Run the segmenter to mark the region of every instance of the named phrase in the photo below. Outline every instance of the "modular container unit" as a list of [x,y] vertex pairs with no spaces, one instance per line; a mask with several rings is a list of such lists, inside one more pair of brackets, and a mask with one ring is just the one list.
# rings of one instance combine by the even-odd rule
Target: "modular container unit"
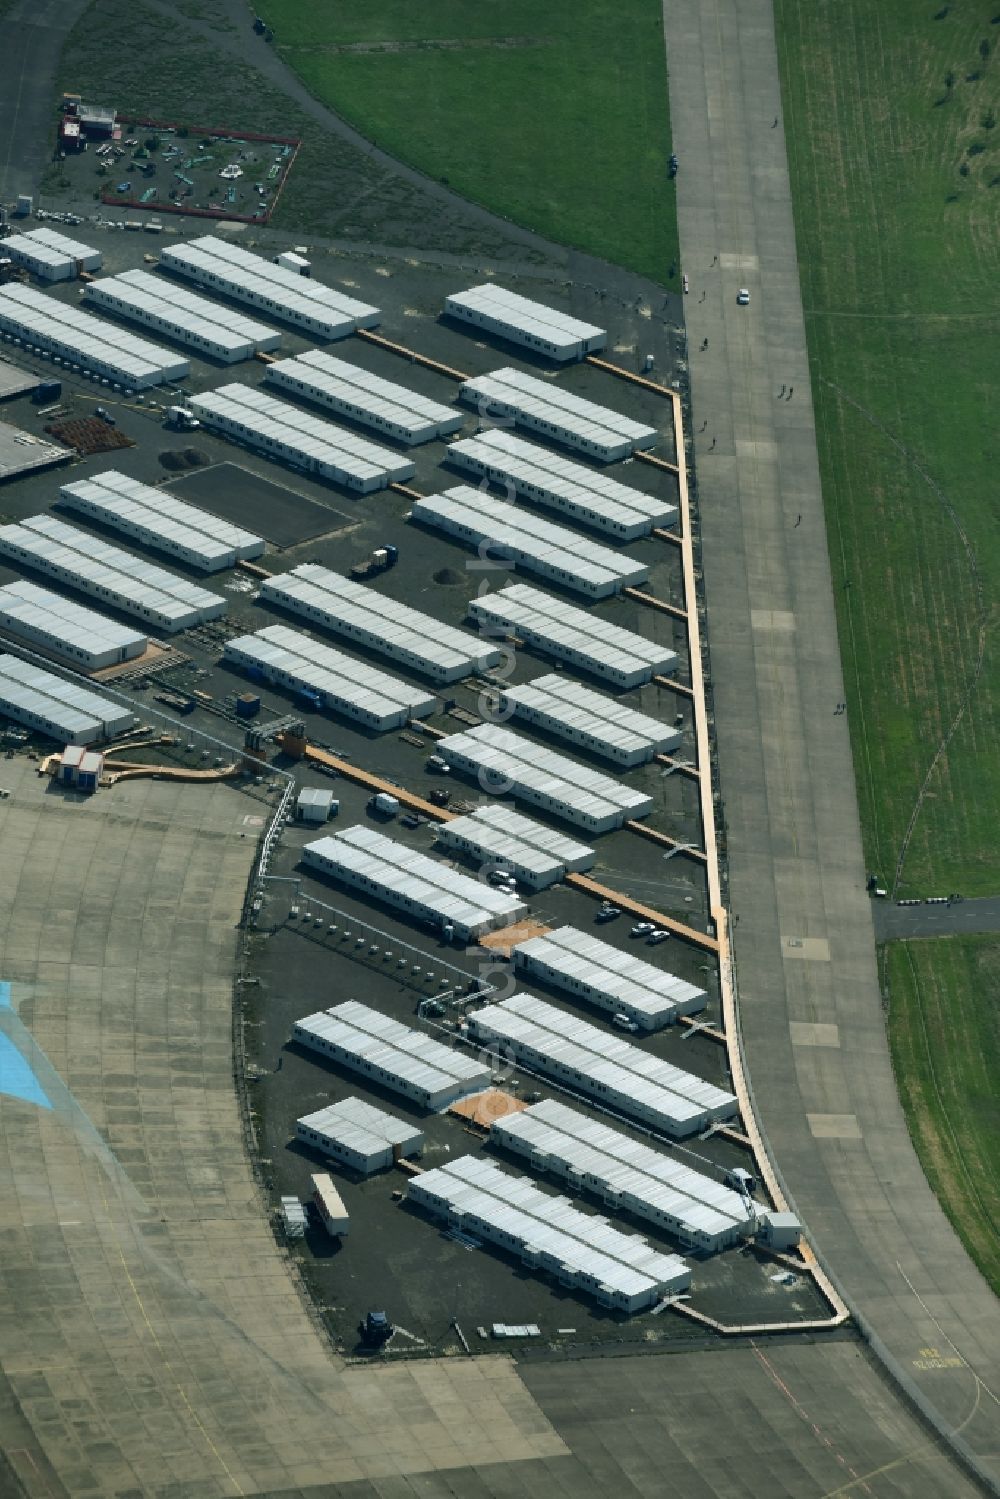
[[430,922],[440,931],[450,927],[458,941],[471,941],[492,930],[510,925],[526,914],[523,902],[365,826],[358,825],[304,846],[303,861],[356,889],[360,889],[422,921]]
[[490,1142],[526,1158],[534,1169],[563,1176],[575,1191],[589,1190],[613,1210],[626,1211],[680,1237],[688,1247],[703,1252],[719,1252],[753,1231],[745,1201],[738,1193],[707,1176],[630,1137],[552,1099],[547,1099],[495,1121],[490,1130]]
[[223,363],[231,363],[251,358],[258,352],[274,351],[280,344],[280,333],[225,306],[141,269],[88,283],[85,289],[85,298],[98,308],[142,324]]
[[314,825],[324,825],[339,809],[339,802],[334,798],[333,793],[321,788],[304,788],[299,792],[296,802],[296,819]]
[[426,1111],[438,1111],[461,1098],[489,1087],[493,1078],[489,1068],[467,1055],[354,1001],[346,1001],[328,1010],[311,1015],[294,1024],[292,1039],[342,1065],[364,1075],[368,1081],[399,1092]]
[[0,627],[89,671],[93,671],[142,656],[148,645],[147,637],[100,614],[30,582],[19,580],[0,588]]
[[678,1016],[701,1012],[707,1005],[707,991],[571,926],[561,926],[515,946],[512,951],[515,968],[528,981],[540,979],[613,1014],[622,1014],[647,1032],[675,1022]]
[[320,350],[312,350],[295,357],[275,362],[267,367],[264,379],[286,393],[304,397],[337,413],[369,426],[407,445],[419,444],[454,433],[464,424],[462,414],[348,362]]
[[467,607],[471,621],[485,634],[517,637],[527,646],[599,676],[624,689],[648,683],[654,675],[677,669],[677,653],[552,595],[522,584],[514,584],[472,599]]
[[404,727],[410,719],[428,716],[438,704],[434,697],[337,650],[283,626],[269,626],[255,633],[226,641],[223,659],[299,694],[314,698],[314,706],[336,712],[378,732]]
[[220,237],[211,234],[161,251],[160,267],[187,278],[204,287],[253,306],[309,334],[325,340],[339,339],[364,328],[376,327],[381,317],[378,309],[266,259]]
[[0,331],[6,339],[31,351],[52,356],[54,363],[66,366],[72,372],[85,374],[130,391],[185,379],[190,373],[189,363],[172,352],[66,303],[29,287],[14,283],[0,287]]
[[528,442],[506,429],[490,428],[448,445],[447,460],[462,466],[517,495],[556,510],[573,519],[627,542],[650,534],[654,526],[669,527],[676,524],[679,507],[626,486],[603,473],[571,461],[563,455]]
[[2,253],[41,279],[51,282],[75,279],[81,270],[92,272],[100,269],[102,257],[99,251],[48,228],[41,228],[10,237],[3,242]]
[[738,1107],[735,1096],[539,999],[519,993],[467,1016],[470,1038],[511,1053],[515,1059],[554,1078],[655,1129],[679,1139],[735,1117]]
[[407,1198],[438,1218],[517,1257],[523,1266],[551,1275],[562,1285],[595,1298],[602,1305],[628,1313],[636,1313],[668,1296],[688,1289],[691,1280],[690,1269],[680,1257],[658,1250],[638,1235],[621,1233],[604,1218],[580,1212],[567,1198],[549,1195],[525,1177],[512,1176],[481,1156],[465,1156],[421,1174],[410,1181]]
[[300,469],[362,493],[371,493],[393,482],[404,482],[414,476],[414,463],[347,430],[271,396],[256,387],[235,383],[190,398],[188,404],[203,425],[270,457],[281,459]]
[[593,691],[563,674],[555,673],[533,679],[530,683],[499,689],[500,707],[517,717],[625,767],[633,767],[649,761],[655,754],[674,750],[682,740],[681,732],[606,696]]
[[603,599],[648,579],[648,567],[578,534],[500,500],[486,492],[462,485],[415,501],[411,513],[414,519],[436,528],[482,551],[484,546],[514,560],[518,567],[553,580],[592,599]]
[[656,444],[660,438],[656,429],[637,423],[613,410],[585,400],[563,389],[552,381],[538,379],[508,366],[466,381],[460,386],[460,397],[476,408],[484,419],[509,418],[517,425],[553,438],[604,462],[613,462]]
[[27,518],[23,523],[0,527],[0,553],[41,571],[128,613],[137,615],[169,634],[219,617],[226,611],[226,602],[218,596],[47,514]]
[[648,795],[567,758],[495,724],[485,723],[438,741],[437,752],[453,766],[479,777],[485,789],[496,783],[516,797],[542,807],[564,819],[598,834],[622,827],[626,819],[646,816],[654,807],[653,799]]
[[0,714],[66,743],[89,744],[103,737],[112,737],[132,728],[137,720],[132,712],[78,684],[36,667],[14,656],[0,654]]
[[171,555],[202,571],[216,571],[262,555],[266,547],[263,539],[205,511],[176,499],[170,492],[141,483],[118,471],[110,470],[61,486],[59,496],[65,505]]
[[346,1207],[330,1176],[325,1173],[317,1173],[310,1176],[313,1191],[312,1202],[318,1216],[329,1234],[333,1237],[342,1237],[349,1232],[349,1215]]
[[270,577],[261,585],[260,598],[311,619],[333,633],[341,634],[439,682],[451,682],[500,664],[504,652],[413,608],[316,564],[303,564],[288,572]]
[[568,871],[579,871],[592,867],[596,857],[595,851],[496,803],[486,803],[468,815],[455,818],[435,828],[436,839],[445,847],[471,854],[493,867],[508,870],[521,882],[533,889],[543,889],[563,879]]
[[447,315],[544,354],[559,362],[583,358],[588,353],[605,348],[607,331],[490,282],[446,297],[443,309]]
[[354,1171],[366,1176],[391,1167],[396,1159],[419,1155],[424,1146],[424,1134],[411,1124],[371,1105],[353,1095],[297,1120],[296,1135],[300,1141]]

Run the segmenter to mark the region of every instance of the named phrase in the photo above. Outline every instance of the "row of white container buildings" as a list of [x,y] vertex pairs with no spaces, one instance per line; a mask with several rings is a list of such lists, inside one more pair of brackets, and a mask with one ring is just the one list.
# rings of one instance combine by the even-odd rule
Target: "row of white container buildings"
[[415,501],[411,517],[456,538],[470,546],[511,559],[519,568],[535,573],[591,599],[602,599],[618,593],[625,587],[640,584],[648,578],[647,565],[479,489],[461,485]]
[[424,1143],[424,1133],[407,1122],[355,1096],[349,1096],[299,1119],[296,1126],[296,1137],[303,1144],[357,1173],[366,1176],[391,1167],[397,1158],[410,1158],[421,1153]]
[[374,591],[318,564],[302,564],[289,572],[272,576],[261,585],[260,599],[299,614],[331,632],[341,634],[367,648],[444,684],[500,664],[504,654],[496,647],[460,629],[456,629],[408,605]]
[[142,656],[149,645],[145,635],[31,582],[19,580],[0,588],[0,629],[87,671],[94,671]]
[[44,227],[8,237],[0,246],[0,256],[7,257],[40,279],[51,282],[75,279],[83,270],[91,273],[101,268],[102,257],[99,251],[48,227]]
[[533,996],[517,993],[499,1003],[470,1013],[467,1018],[469,1037],[551,1077],[575,1091],[590,1096],[613,1110],[676,1138],[685,1137],[736,1116],[738,1106],[735,1096],[625,1041]]
[[0,553],[128,613],[139,616],[155,628],[171,634],[220,617],[227,607],[224,599],[157,566],[45,513],[0,528]]
[[456,1050],[351,999],[306,1017],[294,1025],[292,1039],[343,1067],[361,1074],[368,1082],[402,1094],[425,1111],[438,1111],[463,1097],[491,1086],[491,1069],[462,1051]]
[[447,455],[449,462],[458,464],[519,496],[558,511],[572,519],[626,542],[650,535],[654,526],[669,527],[677,523],[678,507],[627,486],[601,472],[586,467],[557,453],[525,440],[504,428],[489,428],[471,437],[451,442]]
[[199,508],[181,501],[167,490],[152,487],[113,469],[60,486],[60,499],[65,506],[167,554],[200,571],[212,572],[233,567],[237,562],[260,557],[266,548],[263,539]]
[[586,400],[548,380],[532,377],[510,366],[465,381],[460,388],[461,398],[478,409],[482,418],[494,420],[507,417],[520,427],[539,433],[605,462],[613,462],[629,456],[637,450],[650,448],[660,439],[657,430],[636,422],[611,409]]
[[498,869],[510,872],[517,881],[534,890],[544,889],[562,880],[568,872],[580,872],[592,867],[596,858],[595,850],[524,816],[513,809],[494,801],[479,806],[470,814],[454,818],[435,827],[435,836],[441,847],[475,857],[487,870]]
[[524,684],[501,688],[498,693],[498,702],[502,711],[625,767],[633,767],[649,761],[655,754],[674,750],[681,742],[681,732],[612,698],[596,692],[563,673],[551,673]]
[[405,726],[410,719],[427,716],[438,705],[435,697],[338,650],[284,626],[276,625],[226,641],[223,659],[264,679],[305,697],[317,707],[340,714],[378,733]]
[[561,926],[517,945],[511,950],[515,969],[527,981],[540,980],[613,1015],[621,1014],[648,1033],[676,1021],[679,1015],[690,1015],[706,1009],[707,991],[572,926]]
[[55,364],[64,366],[71,372],[93,376],[130,392],[182,380],[191,372],[189,362],[176,353],[114,325],[55,297],[17,283],[0,286],[0,332],[7,342],[52,359]]
[[206,428],[213,430],[271,458],[280,459],[301,470],[365,494],[411,478],[416,470],[411,461],[356,434],[276,398],[256,387],[234,382],[189,398],[188,405]]
[[305,845],[302,861],[350,887],[364,892],[418,920],[431,923],[439,932],[449,928],[459,941],[473,941],[489,931],[512,924],[522,918],[527,907],[519,899],[459,871],[369,827],[360,824]]
[[490,1130],[490,1142],[524,1157],[534,1169],[559,1175],[576,1191],[588,1190],[613,1210],[626,1211],[680,1237],[687,1246],[705,1253],[720,1251],[754,1232],[745,1201],[737,1192],[664,1154],[553,1099],[547,1099],[495,1121]]
[[81,685],[44,670],[11,655],[0,655],[0,715],[65,744],[81,745],[112,737],[132,728],[136,721],[131,711]]
[[645,816],[654,808],[652,797],[493,723],[484,723],[466,731],[447,736],[438,742],[437,751],[453,767],[477,777],[483,789],[501,795],[508,793],[597,834],[620,828],[627,819]]
[[445,297],[444,312],[454,319],[497,335],[561,362],[581,359],[587,354],[604,348],[607,340],[606,330],[493,283],[487,283]]
[[669,672],[677,666],[677,653],[562,599],[529,586],[516,583],[469,600],[468,615],[484,635],[516,637],[528,646],[584,670],[621,688],[631,688],[649,682],[654,674]]
[[406,445],[415,445],[452,434],[461,428],[464,418],[461,413],[353,364],[320,350],[312,350],[295,357],[277,361],[266,368],[265,379],[284,393],[303,397],[336,413],[368,426]]
[[334,340],[353,334],[359,327],[370,328],[380,321],[379,309],[244,249],[220,236],[208,235],[161,251],[160,266],[205,288],[249,305],[321,340]]
[[273,351],[280,346],[280,333],[224,305],[197,294],[162,277],[157,277],[144,270],[133,270],[91,282],[85,288],[85,300],[98,309],[135,322],[223,363],[232,363],[252,358],[256,353]]
[[605,1218],[583,1213],[566,1198],[546,1193],[527,1178],[510,1175],[482,1156],[464,1156],[412,1178],[408,1188],[407,1199],[455,1227],[517,1257],[523,1266],[552,1275],[561,1285],[594,1298],[603,1306],[629,1313],[638,1312],[690,1287],[690,1269],[679,1256],[658,1250],[641,1237],[612,1227]]

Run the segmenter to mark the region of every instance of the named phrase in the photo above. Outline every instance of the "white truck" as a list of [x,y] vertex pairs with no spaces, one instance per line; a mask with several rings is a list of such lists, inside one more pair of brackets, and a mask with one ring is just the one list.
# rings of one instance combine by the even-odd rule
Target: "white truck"
[[311,1176],[313,1191],[312,1202],[319,1218],[327,1232],[333,1237],[343,1237],[349,1231],[349,1215],[341,1197],[328,1173],[319,1173]]
[[193,431],[200,428],[200,421],[191,410],[185,407],[176,405],[168,408],[166,418],[166,425],[173,430],[184,431]]

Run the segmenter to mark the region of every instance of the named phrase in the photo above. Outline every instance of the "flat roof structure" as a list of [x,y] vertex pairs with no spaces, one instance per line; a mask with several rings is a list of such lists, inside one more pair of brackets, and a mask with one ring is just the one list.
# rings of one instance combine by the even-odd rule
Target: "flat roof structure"
[[508,1174],[483,1156],[464,1156],[412,1178],[408,1187],[408,1200],[515,1255],[522,1265],[549,1273],[563,1285],[592,1296],[603,1305],[633,1313],[655,1304],[664,1296],[686,1290],[692,1280],[686,1263],[676,1255],[660,1252],[639,1236],[614,1229],[605,1218],[583,1213],[566,1198],[545,1193],[529,1179]]
[[10,655],[0,655],[0,714],[66,744],[88,744],[105,737],[111,737],[132,728],[136,720],[134,714],[117,703],[75,683]]
[[484,634],[517,635],[526,645],[585,670],[625,689],[649,682],[654,674],[676,669],[678,658],[674,651],[555,596],[529,586],[516,583],[469,600],[468,615]]
[[537,301],[529,299],[494,283],[486,283],[445,297],[444,309],[446,315],[496,334],[562,362],[581,358],[586,354],[604,348],[607,341],[607,331]]
[[439,740],[436,749],[452,766],[484,778],[487,789],[491,779],[517,798],[533,803],[568,821],[600,834],[622,826],[627,819],[645,816],[654,808],[652,797],[495,724],[484,723]]
[[273,575],[262,583],[260,598],[302,615],[334,633],[341,634],[378,653],[387,655],[401,664],[443,683],[458,680],[475,672],[487,670],[501,662],[504,654],[496,647],[372,589],[316,564],[302,564],[289,572]]
[[296,1136],[302,1142],[365,1175],[391,1167],[396,1157],[409,1157],[420,1153],[424,1144],[424,1133],[409,1123],[354,1096],[349,1096],[297,1120]]
[[311,335],[328,341],[350,335],[360,327],[375,327],[380,319],[380,310],[246,249],[218,235],[208,235],[161,251],[160,267],[229,297],[248,304]]
[[60,499],[64,505],[170,555],[201,571],[210,572],[233,567],[237,562],[260,557],[266,548],[263,539],[207,512],[178,500],[169,490],[152,487],[113,469],[60,486]]
[[512,809],[494,802],[482,805],[469,815],[454,818],[435,827],[435,836],[442,846],[469,853],[496,868],[509,870],[519,880],[533,889],[543,889],[563,879],[567,872],[578,872],[592,867],[596,857],[594,850],[523,816]]
[[473,940],[487,932],[513,924],[525,914],[524,902],[364,825],[357,825],[307,844],[303,850],[303,862],[420,920],[431,922],[441,931],[449,925],[460,940]]
[[76,278],[81,269],[90,272],[98,270],[102,263],[102,254],[95,249],[49,228],[45,227],[14,235],[3,241],[0,252],[41,279],[52,282]]
[[407,445],[418,444],[454,433],[463,425],[464,417],[461,413],[321,350],[310,350],[298,356],[270,363],[265,372],[265,381],[284,392],[303,397],[362,424],[373,427],[385,435]]
[[219,617],[226,611],[226,600],[161,568],[47,514],[28,517],[21,523],[0,527],[0,555],[10,557],[128,613],[137,615],[157,628],[170,634]]
[[471,437],[459,439],[448,446],[448,461],[459,464],[522,497],[553,509],[588,526],[627,542],[650,534],[654,526],[669,527],[677,523],[678,506],[629,487],[603,473],[570,460],[562,454],[529,442],[505,428],[488,428]]
[[410,719],[427,716],[438,705],[435,697],[336,649],[280,624],[226,641],[223,659],[246,669],[252,675],[279,684],[312,701],[314,706],[344,715],[378,732],[404,727]]
[[513,964],[526,982],[539,978],[574,998],[584,1000],[612,1014],[622,1014],[646,1032],[675,1022],[678,1016],[701,1012],[707,1005],[706,991],[588,933],[571,926],[561,926],[512,947]]
[[149,645],[146,636],[95,611],[80,605],[36,584],[22,580],[0,587],[0,628],[91,671],[141,656]]
[[351,999],[309,1016],[294,1025],[292,1039],[350,1069],[363,1073],[370,1080],[402,1094],[427,1111],[439,1110],[458,1099],[489,1086],[492,1079],[490,1068],[468,1055]]
[[575,1190],[587,1189],[601,1198],[605,1205],[641,1217],[681,1237],[691,1248],[714,1253],[735,1243],[753,1228],[743,1197],[728,1187],[657,1150],[552,1099],[545,1099],[523,1110],[494,1120],[490,1130],[490,1142],[527,1158],[534,1169],[563,1175]]
[[0,356],[0,401],[25,394],[35,389],[42,383],[39,377],[10,363],[5,356]]
[[272,351],[280,346],[281,333],[246,316],[227,305],[197,294],[165,278],[137,269],[88,283],[85,289],[85,300],[97,308],[139,323],[224,363],[230,363],[251,358],[257,353]]
[[506,686],[499,690],[499,706],[517,717],[625,767],[631,767],[647,762],[657,753],[674,750],[681,743],[681,732],[612,698],[594,691],[562,673],[550,673],[523,685]]
[[236,382],[189,398],[188,404],[205,426],[270,457],[283,460],[295,467],[361,493],[370,493],[393,482],[404,482],[414,476],[415,468],[411,461],[348,430],[273,397],[261,389]]
[[20,477],[27,473],[69,462],[75,455],[71,449],[0,421],[0,482]]
[[535,997],[517,993],[499,1003],[467,1014],[468,1033],[472,1039],[506,1049],[519,1061],[546,1074],[628,1116],[678,1139],[736,1117],[738,1106],[735,1096],[625,1041]]
[[660,439],[656,429],[637,423],[613,410],[588,401],[562,388],[553,381],[538,379],[509,366],[466,381],[460,386],[460,398],[476,407],[484,418],[510,417],[517,425],[547,436],[605,462],[611,462],[629,456],[638,449],[651,447]]
[[594,600],[607,597],[648,579],[648,566],[565,528],[471,486],[460,485],[438,494],[422,497],[413,503],[411,517],[457,538],[472,547],[486,546],[512,558],[519,567],[542,576]]
[[65,365],[75,373],[83,372],[106,380],[127,390],[139,390],[184,379],[190,374],[190,362],[171,351],[34,288],[15,283],[0,287],[0,334],[14,345],[52,355],[55,365]]

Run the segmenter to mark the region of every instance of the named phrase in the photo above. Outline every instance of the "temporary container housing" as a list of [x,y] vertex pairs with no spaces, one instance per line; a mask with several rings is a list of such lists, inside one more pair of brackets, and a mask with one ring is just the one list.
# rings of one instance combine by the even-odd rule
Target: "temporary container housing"
[[134,270],[90,282],[85,289],[86,300],[96,308],[138,323],[188,346],[202,354],[224,363],[231,363],[251,358],[258,352],[275,350],[280,344],[281,333],[247,317],[228,306],[199,295],[166,279],[142,270]]
[[300,1141],[354,1171],[366,1176],[391,1167],[397,1157],[408,1158],[421,1153],[425,1135],[411,1124],[356,1097],[350,1096],[299,1119],[296,1128],[297,1137]]
[[595,851],[494,801],[480,806],[472,814],[454,818],[434,829],[437,839],[442,846],[471,854],[488,867],[507,870],[520,882],[532,889],[543,889],[563,879],[567,872],[575,872],[591,868],[596,858]]
[[2,253],[41,279],[51,282],[75,279],[82,270],[93,272],[101,268],[102,254],[95,249],[45,226],[10,237],[3,242]]
[[93,671],[141,656],[147,648],[148,641],[146,636],[38,585],[21,579],[0,588],[0,628],[88,671]]
[[401,1093],[427,1112],[441,1110],[458,1099],[489,1087],[493,1078],[489,1068],[463,1051],[456,1050],[351,999],[295,1023],[292,1039],[351,1070],[358,1072],[370,1083]]
[[0,287],[0,332],[6,340],[51,359],[74,373],[82,373],[130,391],[185,379],[190,372],[189,362],[175,353],[56,298],[24,285],[13,283]]
[[307,787],[300,790],[296,800],[296,816],[297,820],[314,825],[324,825],[339,809],[339,803],[334,797],[332,792],[322,788]]
[[487,283],[445,297],[444,311],[449,316],[546,355],[559,362],[580,359],[586,354],[605,348],[607,331],[539,302],[527,298],[494,283]]
[[562,673],[552,673],[523,684],[499,689],[499,705],[517,717],[625,767],[631,767],[647,762],[657,753],[675,749],[682,739],[680,731],[635,710],[623,703],[592,690]]
[[0,655],[0,715],[66,743],[88,744],[105,737],[112,737],[132,728],[136,720],[134,714],[117,703],[82,686],[10,655]]
[[454,433],[461,428],[464,418],[461,413],[321,350],[311,350],[293,358],[277,361],[266,368],[265,380],[284,393],[303,397],[336,413],[376,429],[383,434],[407,445],[419,444]]
[[467,380],[460,388],[461,398],[478,409],[485,419],[510,418],[516,425],[555,439],[602,461],[611,462],[627,457],[637,450],[650,448],[660,439],[656,429],[633,421],[613,410],[585,400],[549,380],[539,379],[509,367]]
[[609,597],[625,587],[642,583],[649,577],[647,566],[566,528],[496,498],[487,492],[463,485],[415,501],[411,512],[414,519],[435,527],[473,547],[485,547],[513,560],[519,568],[538,574],[593,599]]

